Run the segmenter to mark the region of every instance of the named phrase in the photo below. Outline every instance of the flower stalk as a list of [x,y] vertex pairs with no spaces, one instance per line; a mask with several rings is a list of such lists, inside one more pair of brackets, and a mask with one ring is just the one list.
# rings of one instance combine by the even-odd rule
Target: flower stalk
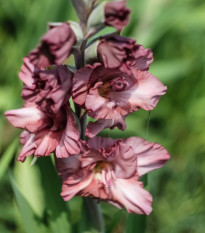
[[[20,140],[23,147],[17,160],[22,162],[32,154],[36,157],[48,156],[53,152],[55,156],[56,168],[62,181],[62,190],[61,195],[66,202],[76,195],[84,197],[84,202],[94,227],[99,233],[105,233],[103,218],[98,201],[105,201],[120,209],[124,207],[129,213],[150,215],[152,208],[152,195],[143,188],[142,176],[147,180],[146,174],[151,171],[162,167],[170,157],[167,151],[160,145],[156,143],[151,143],[141,138],[135,137],[116,139],[97,136],[104,128],[126,130],[125,120],[128,115],[141,108],[147,111],[153,110],[167,89],[156,77],[149,72],[149,67],[153,61],[153,55],[151,50],[145,48],[134,40],[121,36],[119,32],[128,24],[130,11],[126,6],[125,0],[100,3],[96,1],[78,0],[72,2],[80,21],[79,23],[69,21],[50,25],[48,32],[41,38],[40,45],[24,58],[19,77],[23,83],[22,96],[25,105],[20,109],[8,111],[4,114],[14,126],[23,129]],[[106,26],[111,26],[117,29],[115,33],[100,36],[96,39],[90,38]],[[74,55],[75,63],[75,68],[69,66],[66,59],[72,54]],[[75,111],[70,107],[71,97],[74,103]],[[87,115],[95,120],[87,123]],[[87,45],[88,38],[91,42]]]
[[[105,232],[104,227],[104,222],[101,210],[99,204],[95,199],[87,197],[85,197],[84,199],[83,197],[86,206],[87,208],[85,209],[89,212],[88,217],[89,215],[91,219],[90,219],[98,233],[103,233]],[[80,122],[81,132],[81,139],[84,140],[85,140],[85,135],[87,123],[87,111],[83,111],[85,112],[81,115],[82,111],[81,107],[79,106],[75,103],[75,112]],[[76,65],[76,69],[78,70],[84,66],[84,55],[87,41],[85,38],[85,41],[84,39],[80,48],[80,51],[78,55],[75,59]]]

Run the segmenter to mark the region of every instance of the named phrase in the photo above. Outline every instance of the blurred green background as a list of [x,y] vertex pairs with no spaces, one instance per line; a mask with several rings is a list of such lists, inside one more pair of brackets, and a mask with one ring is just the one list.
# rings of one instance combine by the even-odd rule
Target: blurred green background
[[[205,107],[205,0],[128,0],[127,5],[132,9],[130,25],[123,31],[123,35],[134,38],[145,47],[153,50],[155,60],[149,71],[156,75],[168,88],[167,94],[162,97],[155,110],[150,113],[150,119],[148,124],[148,112],[141,110],[130,115],[126,121],[128,129],[124,132],[105,130],[104,134],[114,137],[140,136],[148,140],[157,142],[164,146],[170,153],[172,158],[165,167],[149,174],[148,179],[149,189],[154,198],[153,211],[147,219],[128,214],[105,203],[101,204],[105,218],[106,228],[106,233],[140,233],[144,232],[140,225],[140,221],[147,221],[147,228],[146,233],[205,233]],[[64,203],[59,195],[61,189],[59,180],[55,173],[52,162],[49,158],[42,159],[31,167],[31,158],[24,164],[15,161],[19,150],[18,136],[21,130],[16,129],[10,125],[2,114],[7,110],[21,107],[22,103],[20,95],[22,84],[18,78],[18,73],[22,63],[22,58],[32,49],[36,46],[41,36],[46,30],[47,21],[56,21],[77,20],[69,0],[8,0],[10,1],[0,0],[0,144],[0,233],[15,233],[73,232],[85,232],[89,227],[81,210],[82,198],[76,197],[68,203]],[[130,225],[124,226],[128,217]]]

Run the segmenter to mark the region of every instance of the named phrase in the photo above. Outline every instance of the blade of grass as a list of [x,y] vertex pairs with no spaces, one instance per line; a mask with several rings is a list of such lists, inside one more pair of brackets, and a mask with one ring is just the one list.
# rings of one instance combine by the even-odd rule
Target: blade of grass
[[38,233],[36,232],[43,233],[47,233],[49,232],[38,217],[36,216],[31,207],[21,192],[18,186],[12,176],[10,174],[10,179],[11,183],[16,199],[22,218],[23,222],[23,226],[26,232],[27,233]]
[[16,138],[8,147],[2,156],[2,158],[0,160],[0,180],[1,180],[7,170],[12,159],[15,154],[16,151],[19,143],[18,140],[18,138]]

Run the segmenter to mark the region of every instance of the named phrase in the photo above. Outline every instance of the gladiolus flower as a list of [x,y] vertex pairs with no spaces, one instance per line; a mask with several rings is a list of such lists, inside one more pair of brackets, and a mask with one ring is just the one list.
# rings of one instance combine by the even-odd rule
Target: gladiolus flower
[[33,65],[40,68],[44,68],[54,64],[58,65],[63,64],[67,57],[69,57],[71,53],[72,47],[76,44],[78,39],[77,36],[70,23],[62,23],[58,26],[52,27],[51,28],[41,39],[41,44],[29,54],[28,58]]
[[130,68],[131,67],[135,67],[139,70],[148,70],[153,61],[153,55],[151,50],[149,49],[144,49],[142,45],[136,44],[135,40],[120,36],[116,35],[110,35],[102,38],[99,43],[97,47],[97,56],[106,68],[116,68],[118,67],[123,71],[129,72]]
[[107,25],[107,26],[111,26],[115,28],[120,31],[128,24],[130,11],[126,6],[126,2],[127,1],[123,0],[122,1],[108,2],[103,2],[99,4],[94,8],[89,17],[88,20],[87,26],[88,32],[87,36],[89,37],[93,35],[102,29]]
[[66,158],[72,154],[78,154],[80,151],[79,144],[80,146],[80,134],[77,128],[74,115],[69,107],[65,106],[62,107],[57,114],[51,116],[40,110],[40,108],[34,104],[28,102],[24,107],[20,109],[7,111],[5,115],[7,118],[14,126],[25,130],[21,135],[21,142],[24,146],[19,155],[18,160],[23,162],[27,156],[34,154],[34,156],[47,156],[54,152],[58,158]]
[[117,120],[125,116],[134,111],[138,111],[141,107],[145,110],[150,110],[154,109],[161,96],[165,94],[167,88],[154,76],[148,72],[139,70],[136,68],[131,69],[131,76],[124,72],[119,71],[119,69],[111,69],[105,68],[100,64],[97,63],[92,66],[88,65],[80,69],[75,75],[73,81],[72,95],[74,102],[87,109],[90,116],[97,119],[112,119]]
[[129,21],[129,17],[130,11],[125,5],[126,1],[122,0],[124,1],[108,2],[105,6],[105,24],[109,26],[112,26],[118,29],[118,30],[122,30],[124,26],[126,26],[127,25]]
[[[97,199],[106,201],[120,208],[125,207],[129,213],[144,214],[150,215],[151,209],[152,197],[150,193],[143,189],[143,184],[138,180],[142,175],[150,171],[163,166],[169,158],[168,152],[161,146],[155,143],[150,143],[140,138],[131,137],[127,139],[115,140],[107,138],[96,137],[92,139],[89,139],[87,145],[89,149],[82,154],[75,157],[72,156],[67,159],[56,159],[56,165],[63,182],[61,196],[66,200],[70,200],[75,195],[96,197]],[[69,161],[72,161],[73,165],[71,167]]]
[[47,70],[43,69],[39,69],[32,64],[27,57],[26,57],[22,66],[21,71],[19,75],[20,79],[24,82],[24,86],[22,92],[22,98],[28,102],[34,102],[47,112],[53,113],[57,113],[61,107],[68,99],[70,95],[70,91],[72,84],[73,73],[69,70],[68,70],[66,66],[62,65],[57,66],[52,69]]

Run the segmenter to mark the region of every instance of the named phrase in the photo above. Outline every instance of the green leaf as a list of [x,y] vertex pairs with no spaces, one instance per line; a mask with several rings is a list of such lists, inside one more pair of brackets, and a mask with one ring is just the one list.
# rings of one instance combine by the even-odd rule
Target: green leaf
[[9,146],[6,150],[2,156],[2,158],[0,160],[0,180],[1,180],[7,170],[10,163],[13,157],[14,156],[17,149],[19,143],[17,137]]
[[128,214],[127,220],[126,222],[126,226],[125,233],[145,233],[146,229],[146,224],[147,220],[146,222],[147,217],[144,215]]
[[21,215],[24,228],[27,233],[45,233],[50,232],[46,230],[46,228],[38,217],[36,216],[28,202],[20,190],[17,184],[13,178],[14,177],[10,176],[11,183],[16,199],[20,212]]
[[106,228],[106,233],[110,233],[114,232],[115,228],[120,225],[118,224],[121,223],[123,220],[124,216],[124,212],[121,210],[120,210],[118,211],[113,215],[109,224]]
[[43,186],[41,182],[41,175],[40,170],[37,165],[31,166],[32,156],[28,157],[24,163],[16,162],[14,168],[14,174],[15,180],[21,191],[21,192],[31,207],[33,212],[40,218],[43,218],[45,213],[45,200],[43,190]]
[[77,231],[80,233],[100,233],[104,233],[104,224],[102,215],[100,207],[96,200],[95,200],[92,198],[88,197],[84,197],[83,199],[82,212],[81,218],[77,226]]
[[41,180],[43,188],[45,199],[46,211],[48,224],[51,230],[51,232],[56,233],[67,233],[71,232],[70,219],[69,214],[69,210],[66,203],[62,198],[60,195],[61,191],[61,183],[53,164],[51,158],[51,156],[47,157],[39,158],[36,164],[39,166],[41,173]]

